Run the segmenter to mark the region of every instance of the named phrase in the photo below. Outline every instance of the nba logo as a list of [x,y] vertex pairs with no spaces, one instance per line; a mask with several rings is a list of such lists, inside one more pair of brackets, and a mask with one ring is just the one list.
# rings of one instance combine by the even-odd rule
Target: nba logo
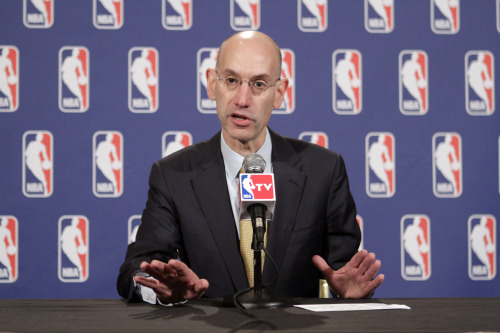
[[159,79],[158,52],[156,49],[149,47],[135,47],[129,50],[128,69],[128,103],[130,111],[136,113],[152,113],[157,111],[158,107],[158,83]]
[[53,191],[53,134],[47,131],[26,131],[23,136],[23,194],[27,197],[48,197],[52,195]]
[[273,110],[273,114],[289,114],[293,112],[295,108],[295,80],[296,82],[295,73],[295,55],[293,51],[289,49],[281,49],[282,59],[281,78],[286,78],[289,80],[289,84],[285,93],[283,101],[280,107]]
[[301,31],[306,32],[322,32],[326,30],[328,25],[328,17],[327,0],[298,0],[298,26]]
[[332,67],[333,77],[332,81],[333,90],[332,94],[333,98],[333,109],[335,113],[346,115],[355,115],[360,113],[362,108],[362,62],[361,53],[356,50],[335,50],[332,56]]
[[54,17],[54,0],[23,0],[23,19],[24,25],[28,28],[48,28],[53,25]]
[[59,54],[59,107],[61,111],[66,112],[80,113],[88,110],[89,104],[89,52],[85,47],[77,46],[72,47],[68,46],[60,49]]
[[93,191],[95,196],[113,198],[121,196],[123,192],[123,137],[121,133],[116,131],[97,131],[93,137]]
[[316,144],[325,148],[328,148],[328,137],[326,133],[322,132],[303,132],[299,135],[299,139],[302,140]]
[[459,134],[455,133],[436,133],[433,137],[433,192],[436,197],[447,198],[454,198],[459,197],[462,193],[462,167],[461,138]]
[[162,157],[165,157],[175,152],[191,145],[192,143],[192,137],[190,133],[186,131],[168,131],[163,134],[162,139]]
[[120,29],[123,25],[123,14],[124,0],[93,0],[93,22],[94,26],[98,29]]
[[261,5],[260,0],[230,0],[230,24],[233,30],[239,31],[250,30],[259,30],[261,21],[260,13]]
[[4,216],[0,216],[0,255],[0,279],[0,283],[11,283],[16,281],[18,276],[18,220],[13,216]]
[[366,137],[366,191],[369,197],[375,197],[386,198],[394,196],[395,191],[395,140],[393,134],[386,132],[371,132]]
[[361,216],[357,215],[356,218],[356,220],[359,226],[361,233],[361,241],[359,246],[358,251],[362,250],[364,247],[364,242],[363,244],[364,236],[364,224],[363,219]]
[[19,51],[15,46],[7,45],[8,46],[2,45],[0,48],[0,112],[12,112],[17,110],[19,105]]
[[431,28],[434,33],[439,34],[455,34],[459,31],[460,27],[459,17],[460,15],[460,4],[459,0],[431,0]]
[[496,275],[496,220],[494,216],[490,215],[472,215],[468,221],[468,249],[469,263],[468,267],[469,271],[469,277],[473,280],[492,280]]
[[128,223],[128,244],[135,242],[138,229],[141,223],[141,215],[133,215],[129,218]]
[[403,279],[408,280],[427,280],[431,274],[431,261],[430,238],[430,219],[425,215],[411,215],[405,215],[401,220],[401,271]]
[[192,0],[162,0],[162,23],[164,28],[170,30],[187,30],[191,28],[192,24],[192,7],[193,5]]
[[497,0],[496,3],[496,15],[497,29],[500,34],[500,0]]
[[58,222],[58,277],[63,282],[83,282],[88,279],[89,271],[89,241],[88,236],[89,224],[88,220],[85,216],[77,215],[65,215],[60,218]]
[[198,109],[201,113],[212,114],[216,114],[216,105],[215,101],[210,99],[207,94],[207,80],[206,73],[208,69],[212,69],[216,67],[218,52],[218,48],[200,48],[197,53],[197,105]]
[[368,32],[373,33],[389,33],[393,31],[394,25],[394,4],[393,0],[365,0],[365,27]]
[[405,50],[400,52],[399,57],[399,93],[400,111],[405,115],[423,115],[427,113],[428,109],[428,77],[427,70],[428,66],[427,61],[427,55],[424,51],[416,50]]
[[242,199],[247,200],[271,200],[275,199],[274,186],[273,174],[261,174],[257,173],[253,174],[248,174],[240,174],[240,187],[241,195]]
[[489,115],[493,114],[495,107],[495,102],[494,98],[495,94],[494,81],[494,58],[492,53],[488,51],[468,51],[465,56],[465,71],[466,75],[465,79],[466,83],[466,109],[469,115]]

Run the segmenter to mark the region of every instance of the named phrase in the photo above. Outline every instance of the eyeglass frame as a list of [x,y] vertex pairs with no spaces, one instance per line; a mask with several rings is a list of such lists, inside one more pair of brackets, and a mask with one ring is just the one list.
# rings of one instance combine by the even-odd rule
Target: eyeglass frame
[[[275,82],[274,84],[268,84],[264,82],[263,82],[266,86],[267,87],[258,94],[255,93],[253,87],[255,87],[256,79],[255,81],[251,79],[250,80],[246,79],[240,79],[234,78],[237,82],[238,86],[240,86],[246,81],[251,91],[254,96],[259,96],[270,88],[276,86],[278,82],[283,79],[279,77]],[[215,78],[220,82],[227,88],[226,82],[225,81],[230,74],[229,74],[224,77],[220,77],[216,69],[215,72]]]

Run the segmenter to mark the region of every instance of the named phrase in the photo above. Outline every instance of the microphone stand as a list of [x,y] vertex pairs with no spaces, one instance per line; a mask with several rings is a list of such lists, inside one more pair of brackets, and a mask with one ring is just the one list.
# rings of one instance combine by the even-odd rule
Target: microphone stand
[[274,295],[262,289],[262,251],[264,247],[264,236],[266,229],[265,218],[266,206],[261,204],[257,204],[249,207],[254,232],[253,233],[252,250],[254,250],[254,286],[253,291],[251,290],[247,291],[240,296],[238,300],[241,305],[246,309],[281,308],[291,306],[291,300],[287,297]]

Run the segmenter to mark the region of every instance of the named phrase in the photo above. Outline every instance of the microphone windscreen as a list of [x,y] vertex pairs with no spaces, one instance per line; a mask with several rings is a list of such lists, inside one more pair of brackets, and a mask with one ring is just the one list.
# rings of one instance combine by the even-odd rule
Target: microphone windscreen
[[244,158],[242,166],[245,173],[263,173],[265,169],[266,163],[264,159],[261,155],[254,153],[248,155]]

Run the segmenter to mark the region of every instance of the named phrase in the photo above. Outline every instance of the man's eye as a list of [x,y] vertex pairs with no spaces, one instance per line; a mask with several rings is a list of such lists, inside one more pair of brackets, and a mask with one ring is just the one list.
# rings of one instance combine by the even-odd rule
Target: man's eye
[[237,83],[238,82],[235,78],[229,77],[225,79],[226,83],[232,85]]
[[257,88],[264,88],[266,87],[266,83],[261,81],[255,81],[253,85]]

